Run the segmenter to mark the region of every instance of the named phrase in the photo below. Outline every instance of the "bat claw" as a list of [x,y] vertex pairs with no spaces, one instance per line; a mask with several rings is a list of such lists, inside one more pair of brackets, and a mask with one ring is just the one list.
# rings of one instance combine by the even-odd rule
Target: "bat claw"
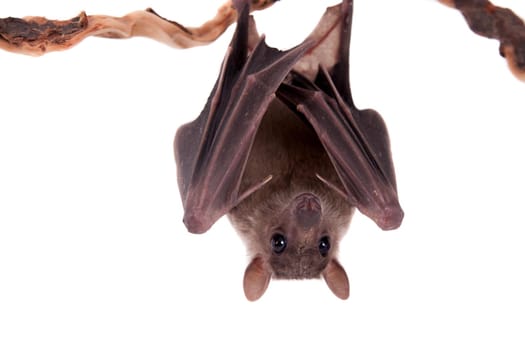
[[338,186],[324,178],[321,175],[317,174],[316,175],[317,178],[331,189],[337,193],[342,197],[350,201],[350,199],[347,193],[342,189],[338,187]]
[[246,198],[253,193],[258,190],[272,180],[273,176],[271,174],[264,179],[263,180],[247,190],[240,196],[237,202],[241,202]]
[[397,205],[393,205],[386,208],[382,209],[383,215],[375,220],[378,226],[383,230],[392,230],[396,229],[400,226],[402,222],[404,217],[404,213],[402,209]]
[[184,215],[183,222],[190,233],[201,234],[207,231],[210,227],[208,223],[210,221],[205,219],[203,220],[204,216],[198,212],[192,211],[188,212]]

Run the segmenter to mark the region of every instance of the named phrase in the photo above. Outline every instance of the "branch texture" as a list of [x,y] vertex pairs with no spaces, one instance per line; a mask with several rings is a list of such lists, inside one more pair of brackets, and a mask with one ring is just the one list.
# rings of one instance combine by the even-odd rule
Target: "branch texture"
[[499,50],[501,55],[506,58],[509,67],[513,74],[520,80],[525,81],[525,25],[524,21],[509,9],[495,6],[489,0],[439,0],[439,1],[460,11],[466,20],[471,30],[477,34],[489,38],[499,40],[500,44]]
[[[187,48],[209,44],[218,38],[236,19],[237,15],[231,0],[228,0],[218,11],[215,17],[199,27],[186,27],[178,23],[162,17],[151,8],[143,11],[137,11],[122,17],[116,17],[101,15],[87,15],[83,12],[79,15],[69,20],[50,20],[43,17],[7,18],[0,18],[0,48],[11,52],[37,56],[50,52],[68,49],[90,36],[110,38],[128,38],[140,36],[147,37],[176,48]],[[276,0],[252,0],[251,11],[264,9],[272,5]]]
[[[83,12],[70,20],[50,20],[43,17],[7,18],[0,18],[0,48],[11,52],[37,56],[50,52],[68,49],[90,36],[110,38],[129,38],[138,36],[147,37],[176,48],[189,48],[209,44],[218,38],[236,19],[237,15],[231,0],[227,0],[219,9],[215,17],[199,27],[187,27],[162,17],[150,8],[143,11],[137,11],[122,17],[116,17],[101,15],[87,15]],[[489,0],[437,0],[444,4],[457,9],[462,13],[472,31],[484,37],[500,40],[500,54],[506,58],[509,68],[518,79],[525,81],[525,22],[509,9],[495,6]],[[252,0],[251,11],[262,10],[274,4],[277,0]]]

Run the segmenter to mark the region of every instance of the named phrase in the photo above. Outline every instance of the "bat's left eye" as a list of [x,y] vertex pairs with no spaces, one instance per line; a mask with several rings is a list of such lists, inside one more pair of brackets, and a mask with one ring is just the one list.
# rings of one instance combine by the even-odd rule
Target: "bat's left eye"
[[287,245],[287,241],[285,236],[281,233],[277,232],[272,236],[271,243],[273,251],[277,254],[281,254],[285,249]]
[[321,256],[325,257],[327,256],[330,249],[330,241],[328,236],[323,236],[319,241],[319,243],[318,248],[321,255]]

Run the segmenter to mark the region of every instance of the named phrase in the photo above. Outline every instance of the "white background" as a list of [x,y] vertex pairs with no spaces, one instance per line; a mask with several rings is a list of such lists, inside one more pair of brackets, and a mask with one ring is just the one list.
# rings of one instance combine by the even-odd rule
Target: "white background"
[[[246,302],[242,290],[242,275],[247,262],[244,247],[225,219],[218,222],[209,233],[196,237],[184,231],[171,142],[178,126],[198,116],[213,85],[233,27],[212,46],[182,51],[145,39],[118,41],[90,38],[71,50],[35,58],[0,52],[0,349],[166,349],[267,348],[390,349],[525,349],[525,261],[524,108],[525,84],[514,79],[498,52],[498,43],[473,35],[459,13],[434,1],[356,0],[351,55],[351,81],[357,105],[379,110],[390,128],[400,196],[407,217],[399,230],[382,233],[372,222],[358,213],[341,247],[340,258],[351,279],[351,298],[343,302],[334,297],[322,281],[272,282],[265,296],[256,303]],[[151,6],[164,16],[188,25],[197,25],[212,17],[222,1],[54,1],[20,0],[0,3],[0,16],[44,15],[50,18],[69,18],[80,12],[119,15]],[[337,1],[284,0],[254,16],[271,46],[287,48],[299,43],[316,24],[325,7]],[[520,0],[497,1],[525,16],[525,3]]]

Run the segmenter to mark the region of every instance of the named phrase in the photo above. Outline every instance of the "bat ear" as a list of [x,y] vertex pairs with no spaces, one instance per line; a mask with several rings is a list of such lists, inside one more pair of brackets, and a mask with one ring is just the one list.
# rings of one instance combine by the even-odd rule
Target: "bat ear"
[[258,256],[253,259],[248,266],[245,271],[243,283],[244,291],[246,298],[250,301],[255,301],[263,295],[267,288],[269,284],[271,277],[271,273],[265,266],[264,262],[262,258]]
[[344,269],[336,259],[331,259],[327,266],[323,272],[323,277],[328,286],[333,293],[338,297],[342,299],[348,299],[350,291],[349,282],[347,275]]

